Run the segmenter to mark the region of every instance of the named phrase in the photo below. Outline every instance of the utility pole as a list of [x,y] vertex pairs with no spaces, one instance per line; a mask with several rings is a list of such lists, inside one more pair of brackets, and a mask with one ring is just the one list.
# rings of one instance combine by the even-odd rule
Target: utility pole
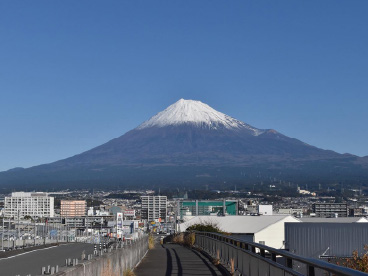
[[102,218],[101,216],[100,229],[100,236],[101,238],[102,230],[103,216]]
[[9,236],[10,230],[10,225],[11,227],[10,222],[11,224],[10,219],[9,217],[8,226],[8,249],[9,247],[10,238]]
[[41,217],[42,227],[42,237],[44,240],[44,244],[46,244],[46,239],[45,230],[46,222],[42,220],[44,219]]
[[18,208],[18,238],[20,241],[20,211]]
[[3,245],[4,241],[4,213],[3,213],[2,228],[2,251],[4,251],[4,243]]
[[36,222],[34,217],[33,221],[34,223],[34,246],[36,246]]

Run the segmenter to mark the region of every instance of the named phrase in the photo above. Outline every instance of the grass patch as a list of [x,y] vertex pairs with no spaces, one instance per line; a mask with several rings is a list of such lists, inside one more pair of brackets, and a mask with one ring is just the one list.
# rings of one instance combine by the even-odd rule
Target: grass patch
[[152,234],[150,234],[149,237],[148,241],[148,245],[149,249],[153,249],[155,246],[155,242],[154,238]]
[[127,269],[123,272],[123,276],[135,276],[135,272],[134,274],[133,270],[129,269]]

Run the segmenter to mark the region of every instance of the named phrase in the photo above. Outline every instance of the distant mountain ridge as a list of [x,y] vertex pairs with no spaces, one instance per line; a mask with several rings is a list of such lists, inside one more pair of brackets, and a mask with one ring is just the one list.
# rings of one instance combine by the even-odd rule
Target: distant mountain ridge
[[72,185],[122,185],[139,185],[143,187],[153,185],[200,185],[211,184],[219,186],[223,183],[238,183],[246,185],[252,183],[276,178],[284,181],[309,182],[344,181],[359,183],[368,180],[368,158],[362,158],[352,155],[341,154],[328,150],[323,150],[282,134],[272,129],[259,129],[222,113],[199,101],[181,99],[129,132],[102,145],[64,160],[19,171],[17,170],[0,173],[0,185],[44,185],[49,184],[65,186]]

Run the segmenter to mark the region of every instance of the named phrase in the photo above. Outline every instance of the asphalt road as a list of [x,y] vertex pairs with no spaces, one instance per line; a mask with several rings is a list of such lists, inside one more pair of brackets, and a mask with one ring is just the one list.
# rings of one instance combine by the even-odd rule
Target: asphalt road
[[93,244],[74,243],[72,244],[67,244],[49,248],[37,250],[14,256],[5,259],[0,259],[0,276],[13,276],[17,275],[24,276],[30,274],[33,276],[41,274],[41,268],[49,265],[54,266],[59,265],[59,267],[65,266],[65,258],[76,258],[80,259],[83,251],[85,251],[85,254],[92,254],[94,248]]

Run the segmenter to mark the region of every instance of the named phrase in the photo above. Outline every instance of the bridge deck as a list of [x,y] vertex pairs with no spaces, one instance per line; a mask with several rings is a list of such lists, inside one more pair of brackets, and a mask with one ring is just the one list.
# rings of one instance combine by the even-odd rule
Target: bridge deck
[[197,251],[189,249],[179,245],[173,244],[165,244],[163,245],[158,245],[153,249],[148,251],[146,256],[135,270],[135,274],[138,276],[168,276],[173,275],[177,276],[202,275],[214,276],[225,275],[205,257]]

